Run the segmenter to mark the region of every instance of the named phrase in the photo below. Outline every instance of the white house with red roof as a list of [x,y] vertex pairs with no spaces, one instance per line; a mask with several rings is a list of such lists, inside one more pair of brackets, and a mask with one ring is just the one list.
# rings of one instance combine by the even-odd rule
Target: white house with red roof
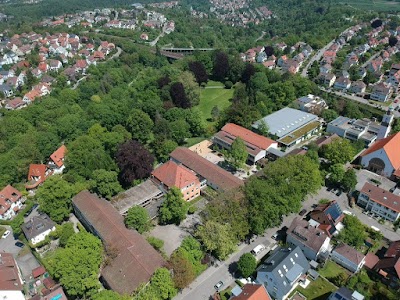
[[0,256],[0,299],[24,300],[25,298],[22,292],[24,289],[21,273],[16,261],[11,253],[1,253]]
[[400,177],[400,133],[397,133],[386,138],[380,140],[375,143],[369,148],[367,149],[360,155],[361,159],[361,165],[366,168],[376,173],[384,176],[389,177],[395,176]]
[[3,220],[8,220],[15,216],[17,212],[21,209],[22,205],[22,194],[16,189],[10,185],[8,185],[0,191],[0,219]]
[[[153,181],[162,191],[166,192],[173,187],[176,187],[180,189],[183,195],[184,200],[189,201],[194,199],[200,195],[200,191],[202,187],[199,179],[195,173],[182,165],[170,160],[159,167],[152,172],[151,176]],[[203,187],[206,187],[205,183]]]
[[354,273],[356,273],[361,270],[362,267],[365,263],[365,255],[364,255],[355,249],[346,244],[340,244],[332,251],[331,258],[340,265],[353,272]]
[[231,123],[227,123],[213,138],[213,142],[220,147],[226,149],[230,149],[232,144],[237,137],[241,138],[245,143],[248,154],[248,161],[253,164],[266,156],[266,152],[271,148],[277,148],[279,143],[268,138],[255,133],[245,128],[238,125]]
[[61,145],[56,151],[50,155],[50,158],[48,163],[49,169],[51,169],[53,170],[53,174],[61,174],[63,171],[65,167],[64,163],[65,155],[67,151],[67,149],[65,145]]

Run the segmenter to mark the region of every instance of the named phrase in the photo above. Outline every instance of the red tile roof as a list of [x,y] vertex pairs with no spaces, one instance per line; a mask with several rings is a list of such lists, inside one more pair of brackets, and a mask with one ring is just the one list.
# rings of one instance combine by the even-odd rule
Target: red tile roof
[[384,256],[387,257],[400,257],[400,240],[396,241],[391,242]]
[[35,279],[36,278],[42,275],[46,272],[46,269],[42,266],[40,266],[32,270],[32,275]]
[[235,300],[271,300],[270,296],[265,288],[262,284],[245,284],[242,289],[242,290],[241,294],[230,299]]
[[379,259],[375,254],[371,253],[367,253],[364,266],[369,269],[372,270],[379,261]]
[[[2,207],[0,210],[0,214],[2,214],[6,212],[11,206],[11,204],[16,202],[21,198],[22,194],[16,189],[10,185],[7,185],[4,189],[0,191],[0,204]],[[6,203],[8,202],[9,199],[10,203]]]
[[381,188],[367,182],[366,182],[363,187],[362,186],[361,192],[369,196],[369,198],[373,201],[391,209],[397,212],[400,212],[400,196],[394,194]]
[[336,246],[334,250],[334,252],[335,252],[346,258],[350,261],[358,265],[360,264],[365,257],[364,255],[355,249],[346,244],[341,244],[337,246]]
[[232,123],[228,123],[220,130],[226,132],[234,136],[239,137],[244,141],[257,147],[265,150],[269,148],[272,144],[277,143],[273,140],[255,133],[250,130],[247,129],[238,125]]
[[18,269],[17,265],[11,253],[0,253],[0,290],[22,291],[23,285],[19,276]]
[[65,152],[66,154],[67,149],[65,145],[61,145],[53,154],[51,154],[50,158],[57,166],[59,168],[63,166],[64,162]]
[[[29,167],[28,177],[28,181],[31,181],[26,184],[26,188],[31,189],[36,187],[40,184],[45,181],[46,177],[46,172],[47,166],[43,164],[31,164]],[[37,181],[34,177],[40,177]]]
[[76,212],[84,224],[91,226],[102,240],[106,247],[115,252],[116,256],[105,266],[101,272],[103,278],[108,286],[115,291],[121,294],[131,294],[142,283],[147,283],[150,279],[156,269],[166,265],[166,263],[162,257],[137,231],[128,229],[125,227],[123,218],[112,205],[110,202],[100,198],[88,191],[82,191],[74,197],[72,201]]
[[388,157],[394,169],[396,170],[400,168],[400,132],[380,140],[375,143],[369,148],[364,151],[360,156],[365,156],[378,150],[383,149]]
[[193,183],[200,183],[195,173],[187,168],[172,161],[168,161],[168,162],[162,165],[153,171],[152,174],[155,178],[164,184],[169,188],[174,187],[181,189]]
[[212,163],[206,159],[193,152],[187,148],[181,147],[177,147],[169,156],[174,160],[182,164],[204,178],[209,182],[218,187],[218,189],[225,191],[237,188],[244,185],[243,181],[233,175],[220,167]]

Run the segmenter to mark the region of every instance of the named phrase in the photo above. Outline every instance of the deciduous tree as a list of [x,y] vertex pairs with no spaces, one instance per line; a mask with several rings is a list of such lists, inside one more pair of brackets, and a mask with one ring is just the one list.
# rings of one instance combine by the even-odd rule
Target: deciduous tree
[[132,206],[128,211],[126,216],[124,220],[126,226],[129,228],[137,230],[141,234],[149,230],[150,228],[150,218],[148,213],[146,209],[140,206]]
[[116,157],[116,161],[118,166],[120,170],[119,176],[119,180],[122,186],[128,187],[132,184],[134,180],[143,179],[148,177],[153,169],[154,157],[142,144],[134,140],[130,140],[120,145],[117,152]]
[[141,110],[137,109],[133,109],[130,114],[126,122],[126,127],[131,134],[133,139],[137,140],[143,144],[145,144],[151,139],[152,131],[154,124],[149,115]]
[[182,220],[186,217],[187,210],[188,208],[186,203],[183,199],[183,195],[179,189],[173,186],[168,192],[165,199],[160,208],[159,217],[160,223],[165,224],[174,224],[179,225]]
[[91,190],[96,193],[109,200],[118,193],[122,191],[122,188],[117,178],[118,176],[117,172],[104,170],[103,169],[93,171],[93,184]]
[[208,77],[207,72],[202,62],[197,61],[192,61],[194,62],[189,62],[189,69],[194,75],[196,79],[196,81],[199,85],[202,83],[207,83],[208,79]]
[[246,146],[244,142],[241,138],[237,137],[232,144],[230,149],[227,154],[227,160],[230,164],[236,168],[242,168],[244,165],[247,159],[248,154]]
[[329,144],[321,147],[321,155],[328,160],[333,164],[343,164],[349,161],[354,157],[355,153],[350,141],[346,139],[341,138],[337,138]]
[[257,262],[255,258],[252,254],[248,253],[244,253],[239,259],[238,264],[238,269],[244,278],[246,278],[253,274],[254,273],[257,266]]

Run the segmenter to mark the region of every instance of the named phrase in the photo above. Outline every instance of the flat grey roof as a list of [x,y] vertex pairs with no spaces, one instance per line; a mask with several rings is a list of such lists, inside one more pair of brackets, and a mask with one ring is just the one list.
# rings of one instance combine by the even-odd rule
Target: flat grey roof
[[254,123],[252,127],[257,129],[260,123],[263,121],[266,123],[269,129],[269,133],[281,138],[304,126],[313,121],[319,120],[316,115],[291,108],[286,107],[261,119]]
[[142,183],[129,189],[126,191],[116,196],[112,201],[113,206],[118,210],[120,214],[125,214],[129,208],[135,205],[140,205],[144,202],[151,199],[155,199],[161,197],[163,193],[162,192],[152,180],[148,179]]

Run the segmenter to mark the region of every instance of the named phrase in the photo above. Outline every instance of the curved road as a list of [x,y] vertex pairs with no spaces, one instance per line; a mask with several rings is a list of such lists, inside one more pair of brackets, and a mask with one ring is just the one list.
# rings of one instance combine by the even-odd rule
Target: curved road
[[[307,75],[308,70],[314,61],[318,61],[317,62],[321,59],[324,52],[334,43],[336,39],[334,39],[330,42],[316,53],[309,61],[305,68],[303,70],[301,74],[302,77],[308,77],[308,73]],[[349,27],[340,34],[339,35],[339,36],[344,34],[352,27]]]

